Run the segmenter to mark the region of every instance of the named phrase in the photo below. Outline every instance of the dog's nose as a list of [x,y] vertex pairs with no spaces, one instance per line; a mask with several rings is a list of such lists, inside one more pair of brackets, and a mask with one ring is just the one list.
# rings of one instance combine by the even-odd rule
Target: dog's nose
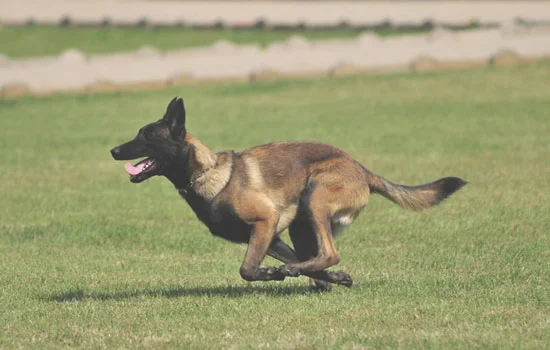
[[117,159],[117,158],[120,154],[120,147],[116,147],[112,148],[110,152],[111,152],[112,157],[115,159]]

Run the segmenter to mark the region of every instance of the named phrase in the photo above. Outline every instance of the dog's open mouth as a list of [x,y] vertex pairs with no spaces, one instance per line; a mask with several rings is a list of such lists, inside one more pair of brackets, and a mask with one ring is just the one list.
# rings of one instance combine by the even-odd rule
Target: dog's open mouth
[[130,176],[130,181],[137,183],[141,182],[150,177],[158,174],[161,165],[160,161],[156,159],[151,157],[143,160],[134,165],[130,163],[126,163],[124,167]]

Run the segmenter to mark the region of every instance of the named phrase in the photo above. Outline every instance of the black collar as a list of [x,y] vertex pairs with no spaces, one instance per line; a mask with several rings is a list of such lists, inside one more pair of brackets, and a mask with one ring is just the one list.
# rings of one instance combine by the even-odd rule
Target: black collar
[[185,197],[187,196],[188,192],[192,187],[194,185],[194,181],[190,181],[184,188],[178,189],[179,194]]
[[194,185],[196,181],[197,180],[204,175],[206,171],[204,171],[200,173],[195,178],[191,178],[191,179],[187,185],[186,185],[182,188],[178,188],[178,192],[181,196],[185,197],[188,195],[189,191]]

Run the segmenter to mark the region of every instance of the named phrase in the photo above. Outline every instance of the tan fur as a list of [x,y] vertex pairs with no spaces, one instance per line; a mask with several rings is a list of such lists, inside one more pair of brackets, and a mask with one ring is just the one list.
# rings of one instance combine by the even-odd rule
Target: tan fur
[[256,158],[251,156],[244,156],[243,159],[246,167],[247,181],[247,186],[249,189],[263,192],[265,188],[262,174],[258,162]]
[[[246,188],[234,191],[232,196],[240,196],[239,200],[235,199],[237,212],[244,217],[265,218],[271,215],[276,223],[276,234],[284,231],[295,217],[298,206],[292,200],[299,196],[308,182],[314,182],[323,192],[322,201],[335,231],[339,231],[352,223],[366,205],[372,189],[405,208],[412,210],[421,210],[434,204],[438,189],[430,187],[412,189],[399,185],[395,185],[383,178],[370,173],[344,152],[334,147],[313,142],[280,142],[257,147],[244,151],[238,164],[232,170],[233,163],[226,154],[215,155],[194,137],[188,135],[188,142],[195,146],[197,167],[203,173],[197,180],[194,189],[207,199],[212,199],[228,184],[230,191],[236,184],[228,183],[232,171],[237,171],[243,174],[243,178],[246,183]],[[259,206],[242,204],[244,198],[263,203]],[[325,246],[327,253],[334,254],[334,249],[330,246]],[[269,208],[269,214],[262,214],[260,208]],[[292,158],[303,159],[295,163]]]
[[432,186],[426,185],[425,186],[411,187],[394,184],[384,178],[371,174],[371,187],[378,193],[397,204],[406,209],[414,211],[419,211],[431,207],[439,202],[439,195],[440,189],[436,186],[432,184]]
[[[192,189],[198,197],[186,198],[199,217],[210,228],[212,233],[233,241],[248,242],[248,249],[241,268],[241,276],[247,280],[270,280],[303,274],[335,283],[351,285],[351,277],[344,273],[329,274],[325,269],[338,263],[340,259],[334,244],[334,236],[352,224],[368,202],[371,192],[380,194],[407,209],[420,210],[436,204],[462,185],[458,182],[450,185],[445,178],[423,186],[411,187],[394,184],[368,171],[343,151],[331,146],[314,142],[279,142],[252,148],[239,153],[229,152],[213,153],[192,135],[187,134],[186,139],[191,157],[189,165]],[[272,256],[284,257],[288,263],[284,268],[272,270],[263,269],[259,267],[277,236],[292,225],[291,236],[294,243],[302,232],[307,241],[299,243],[316,246],[313,256],[305,245],[295,251],[302,258],[290,257],[286,248]],[[249,233],[240,231],[249,229]]]
[[293,221],[297,213],[298,205],[296,204],[291,204],[285,208],[280,211],[280,214],[276,229],[276,233],[278,234],[287,229],[292,221]]
[[189,133],[186,135],[186,140],[194,149],[193,167],[196,168],[195,173],[197,173],[193,187],[197,194],[209,201],[216,197],[219,193],[226,185],[231,177],[232,165],[232,159],[226,152],[218,155],[213,153],[196,138]]
[[204,173],[196,180],[193,187],[197,194],[209,201],[216,197],[226,185],[231,177],[232,161],[230,157],[221,156],[217,159],[218,161],[214,167],[204,169]]
[[[324,270],[338,263],[340,259],[334,244],[334,235],[351,225],[367,204],[371,193],[378,193],[407,209],[420,210],[437,204],[466,184],[464,180],[454,177],[443,178],[427,184],[413,187],[394,184],[370,172],[345,152],[335,147],[316,142],[278,142],[255,147],[241,152],[225,151],[214,154],[185,128],[186,115],[183,100],[176,97],[169,103],[164,118],[143,127],[135,138],[112,149],[111,153],[116,160],[135,159],[147,154],[147,164],[153,164],[150,168],[131,175],[130,180],[137,183],[156,175],[163,175],[171,181],[198,217],[209,229],[212,234],[237,243],[248,243],[248,249],[240,270],[241,276],[248,281],[266,280],[278,280],[303,274],[320,281],[351,286],[352,278],[342,271],[334,272]],[[266,254],[285,262],[283,267],[260,268]],[[295,251],[277,236],[287,228]]]
[[191,134],[192,133],[187,132],[185,140],[191,145],[192,145],[195,151],[195,160],[197,164],[205,168],[213,168],[216,164],[216,155],[209,149],[198,139]]

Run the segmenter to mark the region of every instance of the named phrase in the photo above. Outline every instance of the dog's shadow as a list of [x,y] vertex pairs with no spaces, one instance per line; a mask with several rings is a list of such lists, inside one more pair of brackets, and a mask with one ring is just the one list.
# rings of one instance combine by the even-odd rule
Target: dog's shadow
[[171,286],[155,288],[147,288],[135,290],[117,291],[111,292],[87,291],[83,288],[73,288],[69,290],[46,295],[42,298],[48,301],[63,303],[77,302],[86,300],[105,301],[118,301],[135,298],[145,297],[158,298],[175,298],[191,296],[201,297],[202,296],[216,296],[234,298],[238,298],[249,295],[266,295],[274,297],[283,297],[293,295],[303,295],[316,292],[306,286],[276,286],[272,285],[266,286],[255,285],[231,286],[208,287],[197,287]]

